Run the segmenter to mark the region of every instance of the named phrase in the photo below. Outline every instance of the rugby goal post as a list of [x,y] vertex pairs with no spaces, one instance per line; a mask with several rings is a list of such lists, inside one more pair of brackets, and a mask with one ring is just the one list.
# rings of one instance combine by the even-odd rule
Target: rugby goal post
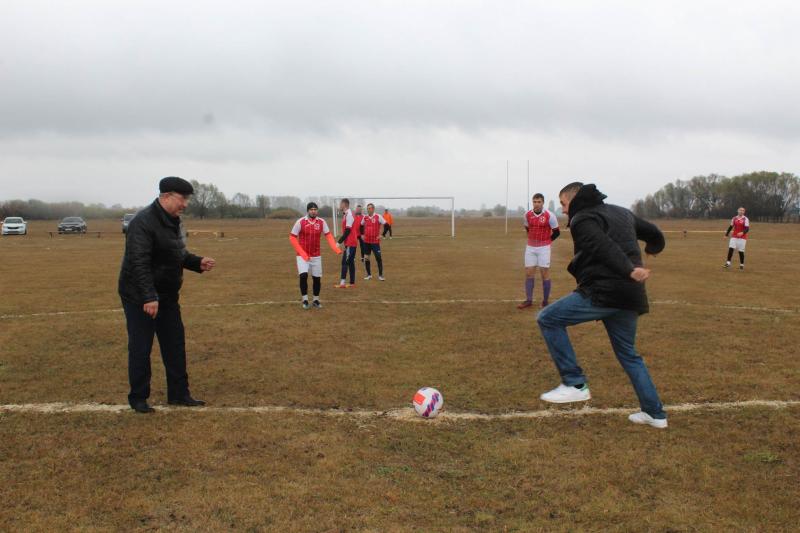
[[414,197],[382,197],[358,195],[342,196],[334,198],[333,203],[333,235],[338,238],[338,229],[337,212],[341,198],[353,199],[358,198],[373,203],[377,200],[425,200],[450,201],[450,222],[451,238],[455,238],[455,197],[451,196]]

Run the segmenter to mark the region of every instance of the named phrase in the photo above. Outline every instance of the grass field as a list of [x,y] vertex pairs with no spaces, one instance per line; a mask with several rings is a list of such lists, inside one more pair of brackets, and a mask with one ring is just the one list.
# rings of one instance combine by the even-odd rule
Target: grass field
[[[163,409],[146,417],[127,410],[44,412],[47,403],[124,405],[127,392],[125,327],[115,288],[124,241],[117,221],[90,221],[90,229],[106,231],[102,238],[46,235],[53,223],[30,223],[28,236],[0,238],[0,406],[0,531],[92,530],[399,531],[541,530],[696,531],[793,531],[800,520],[800,381],[799,226],[754,224],[745,272],[723,270],[726,221],[663,222],[668,241],[665,252],[647,263],[654,273],[648,286],[652,307],[639,324],[639,345],[666,405],[702,404],[707,407],[670,412],[670,427],[663,431],[631,425],[617,408],[636,409],[635,397],[600,325],[587,323],[570,331],[592,389],[593,414],[576,414],[577,407],[550,407],[537,398],[559,382],[535,323],[535,311],[518,311],[514,304],[522,295],[522,229],[503,235],[503,220],[457,220],[457,239],[447,237],[449,221],[399,219],[395,239],[383,243],[387,282],[359,281],[357,289],[337,292],[338,261],[326,250],[321,310],[302,311],[286,221],[188,221],[189,229],[224,230],[225,238],[191,237],[190,250],[217,258],[217,269],[201,276],[187,271],[182,297],[192,391],[214,410]],[[424,385],[439,387],[446,400],[445,413],[433,422],[405,417],[414,391]],[[553,295],[565,295],[575,287],[565,268],[572,252],[568,233],[553,246]],[[163,369],[155,349],[152,401],[158,406],[166,402]],[[716,409],[717,404],[749,400],[788,400],[782,408],[746,405]],[[537,413],[548,409],[556,416],[469,419],[468,414]],[[235,408],[267,406],[298,408],[280,411]],[[36,403],[29,412],[8,407]]]

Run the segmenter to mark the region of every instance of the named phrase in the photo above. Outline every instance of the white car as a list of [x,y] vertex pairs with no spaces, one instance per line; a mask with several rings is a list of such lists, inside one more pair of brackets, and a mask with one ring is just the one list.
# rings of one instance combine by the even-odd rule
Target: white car
[[20,217],[6,217],[2,224],[2,235],[27,235],[27,223]]

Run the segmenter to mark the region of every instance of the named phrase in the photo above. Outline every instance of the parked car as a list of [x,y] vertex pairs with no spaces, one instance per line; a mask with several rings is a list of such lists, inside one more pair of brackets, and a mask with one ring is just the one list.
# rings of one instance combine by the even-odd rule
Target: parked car
[[86,233],[87,229],[86,222],[80,217],[65,217],[58,225],[58,234],[67,233]]
[[122,230],[123,234],[127,233],[128,226],[130,222],[135,216],[135,214],[125,214],[122,220]]
[[10,235],[14,234],[19,235],[27,235],[27,224],[22,217],[6,217],[2,224],[2,235]]

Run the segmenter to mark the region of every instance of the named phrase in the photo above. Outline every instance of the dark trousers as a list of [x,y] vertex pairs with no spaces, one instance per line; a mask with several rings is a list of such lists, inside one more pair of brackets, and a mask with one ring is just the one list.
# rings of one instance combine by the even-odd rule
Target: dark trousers
[[349,272],[349,278],[350,284],[355,284],[355,271],[356,273],[355,258],[358,247],[352,246],[354,247],[346,247],[342,255],[341,272],[341,279],[346,281]]
[[384,237],[388,236],[386,235],[392,236],[392,228],[390,224],[384,224],[384,229],[382,235]]
[[370,255],[374,252],[379,271],[379,276],[383,276],[383,266],[381,248],[379,243],[364,243],[367,248],[366,252],[365,265],[366,272],[369,277],[371,274],[371,268]]
[[154,336],[157,336],[166,373],[168,400],[179,399],[189,395],[188,378],[186,367],[185,334],[178,302],[159,302],[157,317],[153,319],[143,311],[142,305],[123,302],[123,306],[127,324],[128,340],[128,369],[130,388],[128,398],[131,405],[139,401],[146,400],[150,397],[151,363],[150,358]]

